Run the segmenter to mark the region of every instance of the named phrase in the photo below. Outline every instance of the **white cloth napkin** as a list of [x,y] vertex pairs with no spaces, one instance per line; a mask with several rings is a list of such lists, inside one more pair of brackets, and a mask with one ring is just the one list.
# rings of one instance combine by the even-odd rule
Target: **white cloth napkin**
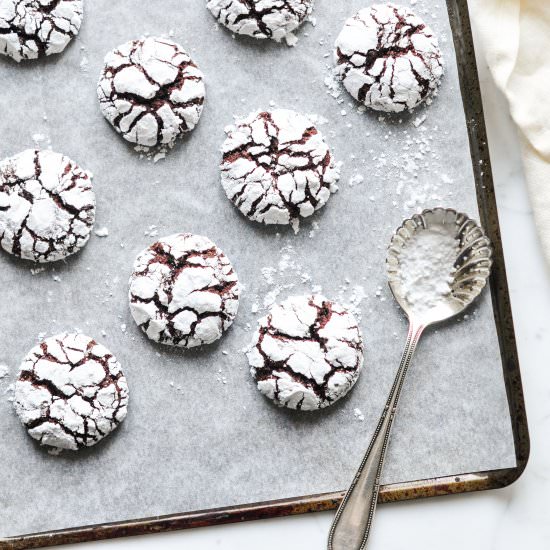
[[525,174],[536,223],[546,259],[550,262],[550,0],[470,0],[469,4],[472,23],[476,28],[483,45],[490,70],[497,85],[508,98],[511,114],[519,130]]

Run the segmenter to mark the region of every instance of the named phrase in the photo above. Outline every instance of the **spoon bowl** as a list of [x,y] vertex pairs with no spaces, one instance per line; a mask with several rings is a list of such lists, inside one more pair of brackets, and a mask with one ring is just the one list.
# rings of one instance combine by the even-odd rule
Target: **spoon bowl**
[[386,262],[389,286],[396,300],[410,319],[414,318],[425,326],[445,320],[462,312],[482,291],[490,274],[492,263],[492,250],[491,245],[482,228],[473,220],[464,214],[451,209],[433,208],[404,221],[394,234],[389,245]]

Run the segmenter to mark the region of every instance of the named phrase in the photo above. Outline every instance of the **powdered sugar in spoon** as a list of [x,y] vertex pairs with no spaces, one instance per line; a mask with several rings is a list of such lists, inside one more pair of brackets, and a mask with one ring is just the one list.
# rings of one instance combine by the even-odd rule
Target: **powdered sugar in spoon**
[[328,550],[363,550],[367,542],[377,502],[383,465],[398,401],[407,370],[421,335],[426,327],[450,318],[460,313],[479,295],[486,284],[492,264],[492,252],[490,242],[480,227],[468,217],[451,209],[435,208],[423,212],[408,219],[395,231],[388,249],[386,264],[390,289],[409,319],[408,337],[402,359],[388,399],[369,446],[357,473],[337,512],[329,534]]

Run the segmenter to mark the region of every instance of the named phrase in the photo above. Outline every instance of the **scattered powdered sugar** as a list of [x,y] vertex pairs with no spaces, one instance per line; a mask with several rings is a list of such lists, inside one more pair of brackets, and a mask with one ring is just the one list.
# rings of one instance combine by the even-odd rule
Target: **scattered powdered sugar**
[[0,380],[4,378],[8,375],[9,371],[9,370],[8,366],[4,364],[0,364]]
[[97,237],[102,237],[100,238],[106,237],[109,235],[109,231],[107,227],[104,226],[95,230],[94,233]]
[[424,115],[418,117],[413,120],[412,124],[416,127],[418,127],[425,122],[427,117],[425,113]]
[[425,312],[439,305],[442,299],[450,294],[453,280],[454,266],[459,248],[459,242],[447,227],[441,226],[433,226],[415,233],[401,251],[399,257],[399,279],[405,299],[418,312]]
[[273,267],[263,267],[261,270],[263,276],[266,283],[270,285],[274,284],[275,282],[274,276],[277,270]]
[[31,268],[30,271],[31,275],[34,276],[46,271],[46,268],[42,266],[41,267]]
[[168,150],[167,148],[161,148],[160,150],[151,156],[150,154],[148,158],[155,164],[161,160],[165,159],[167,154]]
[[144,231],[144,236],[154,237],[158,236],[159,232],[158,226],[153,224],[149,226],[147,230]]
[[[266,294],[263,301],[263,307],[267,309],[273,305],[276,301],[277,297],[281,294],[281,288],[282,287],[278,286],[277,287],[273,289],[266,293]],[[290,285],[288,286],[292,286],[294,285]]]
[[50,447],[47,451],[48,454],[54,456],[58,456],[65,450],[59,447]]
[[361,285],[354,285],[351,289],[351,295],[348,288],[345,287],[340,289],[339,293],[341,296],[340,300],[341,300],[346,308],[360,320],[361,320],[362,316],[361,305],[367,296],[364,287]]
[[353,412],[355,419],[362,422],[365,418],[362,412],[359,408],[355,408]]
[[297,36],[292,33],[288,33],[285,37],[286,44],[291,47],[295,46],[297,44],[298,40]]
[[15,384],[11,383],[5,390],[4,393],[7,397],[7,401],[9,402],[13,402],[14,400]]
[[[365,181],[356,176],[368,173],[369,185],[376,193],[372,193],[369,197],[372,203],[377,203],[381,194],[392,196],[391,205],[396,209],[402,209],[407,216],[412,212],[420,213],[428,204],[455,201],[454,181],[448,174],[449,167],[434,145],[440,141],[447,139],[449,131],[444,125],[428,117],[431,99],[429,96],[421,106],[417,107],[415,115],[390,116],[386,115],[376,116],[376,125],[372,130],[372,135],[397,147],[393,154],[386,153],[384,148],[375,147],[365,150],[360,156],[350,155],[351,164],[346,163],[350,174],[347,185],[353,187]],[[364,104],[357,105],[346,101],[347,93],[338,76],[338,71],[327,61],[324,76],[321,80],[327,92],[341,107],[340,114],[345,113],[350,122],[346,124],[347,128],[353,128],[351,123],[361,119],[356,116],[368,110]],[[328,60],[332,55],[331,40],[323,40],[318,43],[324,48],[329,48],[323,56]],[[374,125],[375,115],[371,113],[363,116],[370,116]],[[335,134],[327,132],[331,139],[335,139]],[[371,136],[371,131],[366,131],[367,138]]]
[[311,122],[313,124],[317,126],[324,125],[328,123],[328,119],[321,115],[314,113],[309,113],[305,115]]
[[349,186],[352,187],[359,184],[363,183],[364,179],[364,178],[361,174],[355,173],[350,177],[350,178],[348,182]]
[[79,66],[80,71],[86,74],[89,70],[89,59],[87,55],[87,49],[86,47],[83,43],[80,47],[81,58]]
[[37,132],[32,135],[32,139],[37,149],[38,148],[51,148],[51,139],[47,134],[39,132]]
[[[299,253],[293,245],[285,244],[280,247],[278,257],[274,259],[274,264],[261,267],[261,272],[264,285],[266,289],[262,300],[256,296],[251,308],[252,313],[256,313],[261,309],[267,310],[274,305],[280,297],[283,297],[290,292],[319,294],[323,292],[323,287],[315,282],[315,273],[310,273],[300,261]],[[367,297],[367,293],[362,285],[352,281],[346,276],[333,295],[338,301],[343,306],[360,321],[362,317],[362,307]],[[318,225],[310,231],[310,238],[318,229]],[[386,298],[381,296],[381,300]]]
[[177,394],[183,394],[183,389],[180,384],[177,387],[173,381],[169,381],[169,386],[175,390]]
[[325,69],[325,73],[324,83],[327,89],[327,93],[332,97],[340,104],[344,102],[344,99],[341,97],[344,90],[341,82],[338,77],[338,69],[335,69],[332,65],[326,64]]
[[372,202],[377,203],[381,194],[392,197],[391,203],[394,208],[403,210],[406,215],[420,212],[430,204],[454,201],[456,193],[453,178],[448,175],[449,167],[444,158],[438,153],[434,143],[447,137],[449,131],[437,123],[429,123],[427,120],[417,127],[412,121],[404,119],[390,120],[386,117],[379,117],[378,123],[382,132],[382,140],[401,143],[396,153],[391,155],[384,151],[380,152],[373,149],[366,150],[360,158],[350,156],[352,175],[348,183],[353,187],[357,180],[353,179],[355,174],[368,173],[369,183],[372,193],[369,197]]
[[88,72],[89,66],[89,60],[87,56],[83,55],[79,66],[81,71],[84,72]]
[[227,383],[227,378],[223,372],[221,368],[219,368],[216,376],[216,380],[222,384],[226,385]]
[[319,224],[317,221],[313,221],[311,225],[311,228],[309,232],[309,238],[313,238],[315,236],[319,229]]

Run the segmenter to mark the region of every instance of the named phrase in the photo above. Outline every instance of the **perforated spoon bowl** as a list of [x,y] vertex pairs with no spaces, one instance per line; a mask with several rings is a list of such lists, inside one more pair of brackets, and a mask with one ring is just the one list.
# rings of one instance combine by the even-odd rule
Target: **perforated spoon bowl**
[[[383,465],[396,409],[406,373],[421,335],[426,327],[450,318],[462,312],[482,291],[490,274],[492,263],[492,251],[490,242],[479,225],[467,216],[452,209],[434,208],[405,220],[393,235],[388,250],[386,262],[389,285],[396,300],[407,315],[409,322],[408,336],[399,368],[383,411],[369,446],[351,485],[338,509],[329,533],[328,550],[363,550],[367,543],[377,502]],[[432,235],[455,244],[450,250],[437,250],[437,239],[428,239]],[[418,265],[432,267],[424,271],[419,270],[411,275],[404,270],[415,266],[411,259],[418,260]],[[445,261],[450,253],[450,262],[445,269]],[[415,292],[415,284],[422,288],[422,292]],[[438,268],[449,272],[438,273]]]

